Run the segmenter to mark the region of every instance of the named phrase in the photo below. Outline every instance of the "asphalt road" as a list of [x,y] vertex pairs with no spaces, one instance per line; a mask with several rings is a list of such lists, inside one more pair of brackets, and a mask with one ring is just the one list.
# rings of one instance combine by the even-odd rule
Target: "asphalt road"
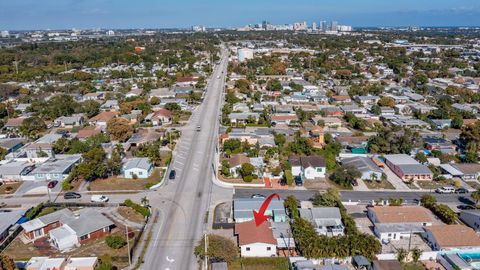
[[[406,201],[412,201],[416,199],[419,200],[423,194],[430,194],[436,197],[438,202],[443,203],[456,203],[461,204],[468,203],[467,199],[471,200],[470,195],[468,194],[441,194],[426,192],[415,192],[381,191],[367,191],[363,192],[355,191],[340,191],[342,201],[346,202],[349,201],[355,202],[360,201],[364,202],[381,199],[396,198],[402,198]],[[316,193],[316,191],[302,190],[276,190],[254,189],[235,189],[234,198],[241,198],[250,197],[254,194],[259,194],[267,196],[273,193],[278,193],[282,199],[290,195],[294,196],[300,200],[310,200]]]
[[[193,253],[197,241],[201,239],[207,228],[205,223],[206,213],[209,208],[212,194],[220,188],[214,187],[211,180],[214,172],[213,161],[218,133],[220,107],[224,85],[228,58],[225,50],[223,50],[221,62],[215,69],[209,82],[203,103],[194,111],[188,124],[183,130],[181,139],[176,147],[172,168],[176,170],[176,180],[169,180],[167,184],[160,188],[157,194],[161,194],[162,200],[157,199],[157,195],[151,195],[149,199],[152,206],[160,211],[158,223],[154,223],[152,230],[153,234],[144,259],[141,269],[154,270],[180,269],[178,270],[199,269]],[[200,125],[200,132],[196,129]]]

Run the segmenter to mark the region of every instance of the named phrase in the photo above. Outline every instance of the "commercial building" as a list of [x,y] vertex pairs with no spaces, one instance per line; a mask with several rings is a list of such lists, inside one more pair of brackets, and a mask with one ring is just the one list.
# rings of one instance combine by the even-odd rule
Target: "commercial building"
[[427,166],[421,164],[411,157],[405,154],[395,154],[391,155],[385,155],[386,164],[394,173],[404,181],[417,180],[433,180],[433,174]]

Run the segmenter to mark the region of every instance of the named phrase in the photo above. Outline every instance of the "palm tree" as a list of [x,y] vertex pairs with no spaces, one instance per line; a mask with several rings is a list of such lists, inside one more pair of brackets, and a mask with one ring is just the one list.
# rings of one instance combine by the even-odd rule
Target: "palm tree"
[[147,197],[145,196],[146,197],[142,197],[141,200],[141,204],[145,206],[148,205],[149,201]]
[[478,189],[477,190],[477,191],[472,192],[471,196],[472,198],[473,199],[474,199],[476,204],[478,204],[478,203],[480,200],[480,188]]
[[397,260],[400,262],[402,262],[406,259],[407,255],[408,255],[406,250],[402,248],[401,248],[397,250]]
[[370,174],[370,179],[372,182],[378,180],[378,178],[377,174],[373,173]]
[[413,248],[411,252],[412,260],[416,263],[418,262],[422,254],[422,251],[419,249],[417,248]]

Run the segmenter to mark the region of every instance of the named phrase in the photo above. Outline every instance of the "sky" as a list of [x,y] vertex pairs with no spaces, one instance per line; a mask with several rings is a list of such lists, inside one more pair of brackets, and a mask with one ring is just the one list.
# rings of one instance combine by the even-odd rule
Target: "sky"
[[352,25],[357,27],[374,26],[480,26],[480,0],[289,0],[243,0],[239,1],[223,0],[13,0],[0,0],[0,29],[17,30],[48,29],[62,29],[79,28],[83,29],[100,28],[116,29],[121,28],[166,28],[189,27],[193,25],[204,25],[208,27],[231,27],[259,23],[265,19],[273,24],[282,24],[307,21],[309,25],[313,22],[336,20],[339,24]]

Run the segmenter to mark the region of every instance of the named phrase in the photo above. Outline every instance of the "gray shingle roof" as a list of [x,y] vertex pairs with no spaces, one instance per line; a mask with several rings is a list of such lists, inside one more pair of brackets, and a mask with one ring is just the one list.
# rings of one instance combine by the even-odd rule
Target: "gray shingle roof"
[[124,170],[127,170],[137,168],[148,170],[151,167],[151,163],[149,159],[147,158],[135,158],[128,160],[124,165]]

